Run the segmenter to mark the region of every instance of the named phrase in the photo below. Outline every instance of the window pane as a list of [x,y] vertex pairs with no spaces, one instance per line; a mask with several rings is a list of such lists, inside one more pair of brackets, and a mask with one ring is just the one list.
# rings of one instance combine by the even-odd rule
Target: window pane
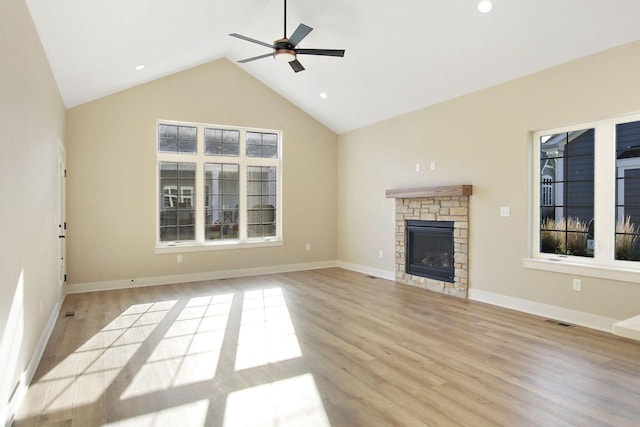
[[177,139],[163,138],[159,138],[158,141],[158,148],[160,152],[177,152]]
[[190,127],[178,126],[178,151],[181,153],[196,153],[196,127]]
[[277,150],[278,146],[278,135],[273,133],[247,132],[246,139],[246,153],[248,157],[274,158],[278,158],[278,154]]
[[233,130],[211,129],[207,128],[205,131],[205,154],[210,155],[233,156],[239,156],[239,131]]
[[250,157],[261,157],[262,151],[261,146],[257,145],[251,145],[247,144],[247,156]]
[[238,239],[238,213],[239,197],[238,193],[239,181],[239,168],[238,164],[205,163],[205,185],[208,195],[205,206],[205,239],[209,241],[225,239]]
[[158,127],[158,149],[160,152],[179,153],[196,153],[196,137],[197,131],[196,127],[159,124]]
[[160,124],[158,127],[158,135],[160,138],[164,138],[177,139],[178,135],[178,126]]
[[195,211],[193,209],[195,201],[195,163],[169,162],[160,162],[160,241],[171,241],[194,240]]
[[239,182],[237,178],[235,179],[225,179],[221,181],[221,190],[223,194],[238,194],[239,186]]
[[263,140],[263,145],[277,147],[277,135],[272,133],[264,133],[262,134]]
[[191,226],[184,226],[182,227],[178,227],[178,241],[182,241],[195,240],[195,227]]
[[263,236],[262,231],[262,227],[259,225],[249,225],[248,228],[248,237],[251,238],[258,238]]
[[239,154],[239,144],[223,144],[222,147],[222,155],[225,156],[238,156]]
[[272,237],[276,235],[276,179],[276,173],[277,171],[275,167],[267,167],[249,166],[247,169],[247,191],[248,195],[247,202],[248,238]]
[[251,208],[262,204],[262,196],[248,196],[248,202],[247,204],[249,208]]
[[624,260],[640,261],[640,248],[638,244],[640,237],[640,122],[634,122],[618,124],[616,129],[616,221],[615,240],[616,244],[615,259]]
[[161,125],[158,125],[158,147],[159,151],[164,152],[177,152],[177,126]]
[[277,156],[277,147],[263,146],[262,153],[262,157],[265,158],[276,158]]
[[594,240],[593,236],[594,198],[594,129],[585,129],[577,131],[545,136],[540,139],[540,215],[541,219],[540,230],[540,251],[544,253],[554,253],[578,256],[593,257]]
[[160,241],[174,241],[178,240],[177,237],[177,227],[173,226],[175,227],[160,227]]

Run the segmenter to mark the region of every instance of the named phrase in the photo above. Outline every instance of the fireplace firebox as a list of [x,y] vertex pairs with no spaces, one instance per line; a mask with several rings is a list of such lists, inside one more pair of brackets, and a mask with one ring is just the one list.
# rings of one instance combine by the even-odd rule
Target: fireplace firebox
[[406,273],[418,276],[449,282],[453,282],[455,273],[454,260],[454,221],[427,221],[407,220],[406,225]]

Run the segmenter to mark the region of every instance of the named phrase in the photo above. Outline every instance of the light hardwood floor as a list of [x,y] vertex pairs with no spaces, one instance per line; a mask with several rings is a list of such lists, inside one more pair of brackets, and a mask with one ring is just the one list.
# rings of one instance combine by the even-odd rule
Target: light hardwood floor
[[[564,328],[540,318],[472,301],[467,301],[339,269],[321,270],[66,296],[61,315],[14,425],[95,426],[99,425],[264,426],[640,426],[640,343],[580,327]],[[75,311],[75,317],[62,317],[66,311]]]

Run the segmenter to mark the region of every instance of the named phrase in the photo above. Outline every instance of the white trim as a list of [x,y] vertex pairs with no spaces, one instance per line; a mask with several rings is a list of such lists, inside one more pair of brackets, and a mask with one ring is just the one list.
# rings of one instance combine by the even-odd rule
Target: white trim
[[49,319],[34,351],[25,369],[20,376],[17,388],[11,399],[7,404],[5,412],[0,412],[0,420],[3,420],[4,425],[9,426],[21,405],[31,382],[44,353],[44,351],[58,319],[64,297],[64,293],[62,297],[56,304],[50,315]]
[[515,310],[542,317],[561,321],[605,332],[612,333],[613,324],[620,320],[574,310],[523,299],[470,288],[468,296],[470,300],[472,300]]
[[237,240],[220,241],[205,243],[196,243],[192,242],[162,245],[155,248],[155,254],[168,253],[196,252],[203,251],[237,249],[264,247],[283,246],[284,242],[281,240],[271,240],[249,241],[242,242]]
[[569,262],[556,258],[543,259],[539,258],[523,258],[523,268],[576,275],[635,283],[640,283],[640,272],[637,268],[637,262],[623,261],[618,261],[618,263],[627,263],[633,266],[634,268],[615,267],[573,262]]
[[57,199],[56,222],[58,236],[58,285],[61,289],[65,283],[66,271],[66,186],[66,149],[60,138],[58,138],[57,178]]
[[379,269],[357,264],[340,261],[337,262],[337,267],[365,274],[371,275],[376,277],[385,279],[395,281],[395,272],[387,270]]
[[310,270],[337,267],[337,261],[321,261],[315,262],[298,264],[280,265],[244,269],[226,270],[163,276],[137,278],[95,282],[68,284],[66,286],[67,294],[91,292],[121,289],[192,282],[221,279],[279,273]]

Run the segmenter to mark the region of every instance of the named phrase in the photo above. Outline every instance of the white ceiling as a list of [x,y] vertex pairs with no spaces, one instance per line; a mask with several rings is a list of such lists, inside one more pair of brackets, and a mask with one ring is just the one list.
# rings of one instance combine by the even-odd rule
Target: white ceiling
[[[338,134],[600,51],[640,39],[640,0],[494,0],[494,11],[485,15],[476,11],[477,0],[322,0],[288,0],[288,36],[301,21],[315,29],[299,46],[309,48],[346,49],[345,58],[298,56],[306,71],[295,74],[287,64],[267,58],[239,66]],[[139,84],[222,57],[235,61],[269,52],[267,48],[230,37],[229,33],[235,32],[270,43],[283,35],[283,0],[27,0],[33,18],[66,106],[72,107]],[[143,71],[132,71],[137,64],[147,64]],[[325,101],[318,96],[325,91],[330,97]]]

